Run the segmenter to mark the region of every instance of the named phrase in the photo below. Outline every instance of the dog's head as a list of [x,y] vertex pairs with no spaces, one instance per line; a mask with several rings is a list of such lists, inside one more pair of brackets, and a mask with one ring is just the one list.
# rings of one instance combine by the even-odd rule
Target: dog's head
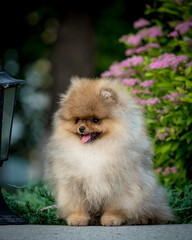
[[119,100],[118,95],[112,83],[108,80],[95,80],[80,79],[73,81],[67,93],[61,97],[61,101],[60,105],[59,116],[65,126],[65,129],[69,132],[77,136],[84,143],[90,143],[94,141],[103,137],[111,132],[113,128],[114,124],[118,117],[116,111],[119,106]]

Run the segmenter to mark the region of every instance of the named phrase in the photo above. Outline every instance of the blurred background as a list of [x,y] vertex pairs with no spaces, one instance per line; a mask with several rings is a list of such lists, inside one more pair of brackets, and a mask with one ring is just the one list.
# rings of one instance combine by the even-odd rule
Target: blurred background
[[132,26],[134,21],[143,16],[145,5],[150,4],[150,0],[146,1],[142,0],[131,1],[125,0],[100,0],[87,2],[74,0],[72,1],[33,1],[19,2],[1,4],[0,25],[0,64],[9,74],[15,78],[24,79],[25,83],[18,90],[13,126],[9,161],[5,162],[0,170],[0,181],[3,185],[8,183],[18,185],[26,184],[32,181],[41,179],[43,176],[43,152],[51,127],[51,117],[57,108],[59,93],[63,92],[67,89],[69,82],[71,76],[76,75],[83,77],[99,77],[101,73],[108,69],[112,62],[116,60],[122,60],[124,56],[124,46],[119,43],[118,39],[123,35],[134,31]]

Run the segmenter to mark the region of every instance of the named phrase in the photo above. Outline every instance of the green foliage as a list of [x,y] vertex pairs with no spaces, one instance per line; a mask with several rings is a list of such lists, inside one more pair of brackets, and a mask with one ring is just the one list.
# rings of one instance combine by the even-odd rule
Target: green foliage
[[[168,184],[185,185],[186,178],[190,179],[190,175],[192,171],[192,165],[190,160],[192,155],[192,119],[191,115],[192,109],[192,84],[192,75],[190,74],[191,66],[187,68],[183,67],[184,71],[182,72],[179,70],[175,72],[172,70],[168,70],[164,69],[164,71],[155,69],[148,73],[151,73],[151,78],[155,79],[156,83],[150,88],[150,91],[155,92],[155,96],[162,100],[156,107],[147,106],[147,113],[146,113],[149,130],[151,134],[155,139],[155,164],[156,168],[162,167],[164,169],[169,166],[176,166],[179,172],[171,175],[169,174],[163,176],[162,174],[159,175],[162,183]],[[165,98],[166,94],[170,96],[169,98]],[[170,100],[172,95],[174,101]],[[174,98],[174,94],[179,96]],[[154,122],[150,120],[154,118]]]
[[146,117],[149,134],[153,137],[155,153],[154,162],[161,183],[165,185],[172,185],[182,187],[188,183],[191,183],[192,165],[191,159],[192,157],[192,94],[192,54],[191,50],[192,40],[192,2],[187,0],[180,1],[168,0],[156,0],[153,5],[157,7],[149,6],[145,13],[148,20],[139,20],[134,23],[134,28],[138,31],[134,34],[125,35],[119,39],[124,43],[126,50],[125,54],[129,57],[125,60],[112,64],[108,71],[104,72],[101,76],[117,79],[125,85],[141,106]]
[[169,187],[167,192],[168,192],[167,196],[168,196],[169,203],[173,210],[174,215],[175,213],[176,218],[175,223],[177,224],[181,224],[192,223],[192,185],[186,185],[183,190],[179,188],[172,189]]
[[[27,219],[30,224],[41,224],[66,225],[66,221],[59,219],[55,210],[48,209],[42,213],[41,210],[43,208],[54,204],[54,200],[48,188],[42,183],[35,183],[30,185],[23,187],[12,186],[11,190],[3,190],[3,194],[6,201],[10,208],[19,215],[24,218]],[[179,224],[186,223],[192,223],[192,185],[184,186],[184,189],[178,188],[173,189],[170,187],[167,188],[167,197],[171,208],[176,217],[175,223]]]
[[54,199],[51,194],[48,188],[42,183],[34,183],[27,186],[21,187],[14,186],[10,185],[11,189],[3,190],[3,193],[5,200],[10,208],[16,213],[20,216],[26,219],[27,219],[30,224],[39,224],[60,225],[66,225],[66,222],[58,217],[55,210],[49,209],[42,212],[42,208],[49,206],[54,205]]

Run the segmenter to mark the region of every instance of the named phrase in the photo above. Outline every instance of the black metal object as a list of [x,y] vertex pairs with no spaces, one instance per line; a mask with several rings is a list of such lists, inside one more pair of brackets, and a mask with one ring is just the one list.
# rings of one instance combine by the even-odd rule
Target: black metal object
[[[3,88],[0,87],[0,155],[1,157],[1,141],[2,127],[1,128],[2,125],[3,111],[4,95],[4,91]],[[2,166],[4,160],[6,160],[5,158],[3,161],[0,156],[0,167]]]
[[[8,129],[7,130],[9,137],[9,141],[8,139],[7,145],[8,147],[6,156],[3,156],[2,153],[2,140],[3,142],[2,136],[2,132],[3,116],[4,103],[5,89],[0,87],[0,122],[1,120],[0,127],[0,168],[3,164],[3,162],[8,160],[9,155],[9,151],[11,139],[12,125],[13,121],[14,109],[16,93],[17,88],[16,86],[14,87],[15,91],[14,95],[13,110],[11,118],[10,122],[11,120],[10,128]],[[7,92],[7,89],[6,90]]]
[[[17,86],[25,81],[21,80],[20,80],[12,78],[8,73],[4,72],[0,66],[0,167],[2,167],[4,161],[8,160],[9,151],[11,136],[13,117],[14,113],[15,99],[17,87]],[[7,205],[4,199],[1,190],[1,186],[0,188],[0,225],[15,224],[25,224],[28,222],[27,221],[21,218],[12,212]]]
[[6,88],[16,86],[24,82],[24,80],[16,79],[10,76],[7,72],[3,71],[1,67],[0,68],[0,86],[4,88]]
[[[9,149],[11,137],[12,126],[14,111],[15,99],[17,87],[20,84],[24,82],[24,80],[15,79],[11,77],[8,73],[4,72],[0,66],[0,166],[2,166],[3,162],[7,160],[8,160]],[[2,121],[7,119],[3,119],[4,108],[5,94],[8,90],[8,89],[12,89],[14,90],[13,94],[12,111],[12,115],[10,121],[10,128],[8,129],[7,130],[9,136],[7,145],[8,147],[6,156],[2,156],[2,132],[3,124],[5,124],[6,123]]]

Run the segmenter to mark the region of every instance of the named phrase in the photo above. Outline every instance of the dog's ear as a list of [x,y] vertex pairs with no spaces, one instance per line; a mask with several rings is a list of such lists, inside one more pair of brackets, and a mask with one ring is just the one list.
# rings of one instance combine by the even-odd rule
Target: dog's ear
[[63,93],[59,94],[59,102],[60,106],[64,104],[66,101],[67,95],[68,94]]
[[107,102],[116,102],[117,97],[116,94],[113,89],[109,88],[104,88],[100,90],[100,97]]
[[78,82],[81,81],[81,80],[82,79],[77,76],[72,76],[70,79],[71,84],[74,85]]

